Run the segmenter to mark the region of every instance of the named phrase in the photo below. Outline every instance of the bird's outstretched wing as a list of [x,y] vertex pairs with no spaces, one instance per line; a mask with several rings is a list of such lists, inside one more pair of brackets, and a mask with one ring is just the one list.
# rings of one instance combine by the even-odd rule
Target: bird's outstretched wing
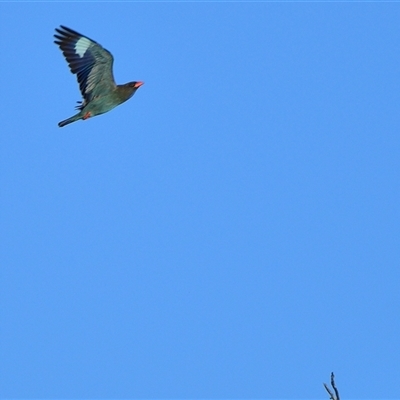
[[96,42],[77,32],[64,26],[60,26],[56,31],[54,43],[58,45],[62,51],[68,63],[72,73],[76,74],[82,96],[84,100],[81,109],[98,94],[110,91],[116,88],[112,70],[113,62],[113,55]]

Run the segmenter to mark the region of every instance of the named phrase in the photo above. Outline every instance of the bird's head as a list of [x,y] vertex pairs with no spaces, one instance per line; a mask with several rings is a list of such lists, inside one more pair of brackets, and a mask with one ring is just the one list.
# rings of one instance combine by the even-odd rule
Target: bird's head
[[144,82],[138,81],[132,81],[134,82],[130,82],[125,85],[129,87],[130,87],[133,92],[134,94],[135,92],[138,88],[144,84]]
[[128,86],[132,87],[137,89],[144,84],[144,82],[138,81],[135,81],[127,83]]
[[144,84],[144,82],[138,81],[134,81],[122,85],[118,85],[118,91],[120,95],[121,99],[123,99],[123,101],[125,101],[134,95],[137,89]]

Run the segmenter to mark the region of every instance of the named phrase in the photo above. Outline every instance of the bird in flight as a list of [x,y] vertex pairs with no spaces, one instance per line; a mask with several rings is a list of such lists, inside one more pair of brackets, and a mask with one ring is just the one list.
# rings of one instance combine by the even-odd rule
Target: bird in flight
[[58,126],[61,127],[81,119],[85,120],[92,117],[105,113],[131,98],[137,90],[144,82],[138,81],[134,81],[121,85],[117,85],[114,80],[112,68],[114,60],[112,54],[95,41],[71,29],[61,25],[56,31],[54,43],[59,46],[64,55],[72,73],[76,74],[83,100],[76,108],[80,111],[77,114],[63,121],[59,122]]

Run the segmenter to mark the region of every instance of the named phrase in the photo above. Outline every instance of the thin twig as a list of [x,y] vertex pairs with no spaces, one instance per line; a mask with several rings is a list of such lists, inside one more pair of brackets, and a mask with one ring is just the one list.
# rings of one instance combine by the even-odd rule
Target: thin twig
[[331,391],[327,384],[324,383],[324,386],[326,390],[330,396],[330,400],[340,400],[340,398],[338,390],[335,384],[334,378],[334,374],[332,371],[331,376],[331,385],[335,393],[334,395],[332,391]]

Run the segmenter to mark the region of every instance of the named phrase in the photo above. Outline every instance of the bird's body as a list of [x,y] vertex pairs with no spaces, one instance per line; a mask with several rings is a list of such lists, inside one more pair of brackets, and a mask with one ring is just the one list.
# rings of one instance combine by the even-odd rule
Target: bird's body
[[136,91],[144,82],[136,81],[121,85],[116,85],[113,76],[112,68],[113,64],[113,58],[112,54],[94,41],[68,28],[61,26],[60,29],[56,29],[57,34],[54,35],[57,40],[55,42],[61,49],[68,63],[72,73],[76,74],[83,98],[81,104],[77,107],[80,111],[75,115],[57,124],[61,127],[81,119],[85,119],[108,112],[133,96]]

